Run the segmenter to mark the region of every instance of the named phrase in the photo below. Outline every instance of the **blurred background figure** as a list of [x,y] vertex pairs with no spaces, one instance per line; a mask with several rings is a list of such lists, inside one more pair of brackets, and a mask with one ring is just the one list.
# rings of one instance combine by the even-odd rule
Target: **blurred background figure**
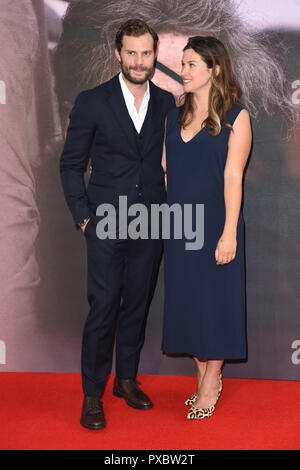
[[35,171],[46,159],[53,141],[54,132],[53,109],[53,95],[51,95],[47,37],[45,28],[44,7],[43,2],[23,0],[16,2],[2,0],[0,12],[0,39],[1,43],[0,72],[1,87],[0,110],[0,141],[1,151],[0,174],[0,212],[2,222],[0,232],[0,255],[1,259],[0,274],[0,339],[5,346],[5,353],[1,359],[2,364],[1,369],[17,370],[38,365],[39,359],[37,355],[32,353],[32,348],[41,347],[40,339],[37,333],[37,312],[36,297],[40,278],[35,247],[40,221],[40,215],[36,199],[36,180]]

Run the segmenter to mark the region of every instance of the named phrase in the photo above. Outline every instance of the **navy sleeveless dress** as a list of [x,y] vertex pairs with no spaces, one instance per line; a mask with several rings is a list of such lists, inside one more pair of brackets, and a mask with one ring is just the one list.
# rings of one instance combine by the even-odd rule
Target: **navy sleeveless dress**
[[[175,239],[172,229],[170,239],[164,239],[164,268],[165,290],[162,350],[166,353],[187,354],[195,356],[199,359],[243,359],[246,355],[245,294],[244,237],[244,222],[242,208],[239,215],[237,230],[237,246],[236,257],[229,263],[222,265],[216,265],[215,252],[218,241],[222,234],[225,221],[224,176],[230,130],[227,126],[223,125],[219,135],[211,137],[206,126],[189,141],[185,143],[181,137],[181,129],[178,123],[178,109],[172,109],[167,115],[166,140],[167,189],[167,202],[169,206],[176,203],[182,208],[182,226],[184,218],[184,204],[189,204],[193,209],[194,231],[196,227],[196,204],[204,204],[204,242],[202,248],[197,250],[186,250],[186,242],[191,243],[190,235],[181,239]],[[244,108],[236,104],[227,112],[226,121],[232,125],[239,113]]]

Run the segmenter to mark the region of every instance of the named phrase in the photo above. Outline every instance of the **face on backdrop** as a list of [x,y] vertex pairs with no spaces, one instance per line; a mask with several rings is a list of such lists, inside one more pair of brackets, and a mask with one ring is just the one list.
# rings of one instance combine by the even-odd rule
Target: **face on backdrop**
[[134,84],[143,84],[149,79],[153,72],[154,67],[155,55],[153,47],[154,47],[154,42],[152,36],[148,33],[137,37],[123,35],[122,46],[120,53],[116,48],[115,53],[117,58],[120,63],[123,76],[130,82]]
[[[177,75],[176,79],[168,74],[156,68],[152,80],[156,85],[171,92],[176,97],[182,96],[183,92],[195,91],[199,87],[203,87],[208,79],[210,81],[211,71],[207,66],[199,54],[192,50],[188,50],[183,53],[183,50],[187,43],[190,36],[179,34],[170,33],[159,35],[158,61]],[[183,58],[187,58],[183,61],[192,62],[184,67],[182,65]],[[183,77],[187,79],[185,84],[181,83]],[[218,65],[216,71],[218,74]]]
[[[165,34],[159,34],[159,44],[157,60],[169,69],[174,72],[179,76],[181,72],[181,61],[183,48],[186,46],[189,36],[185,35],[169,33]],[[156,67],[152,80],[156,85],[172,93],[176,97],[183,95],[183,89],[182,85],[179,81],[175,80],[157,68]]]

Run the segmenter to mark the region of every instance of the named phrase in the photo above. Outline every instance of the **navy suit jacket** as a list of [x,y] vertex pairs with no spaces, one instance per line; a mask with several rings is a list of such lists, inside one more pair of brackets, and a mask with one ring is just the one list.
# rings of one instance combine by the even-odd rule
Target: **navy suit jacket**
[[[165,122],[165,118],[169,110],[175,106],[175,101],[172,94],[159,88],[150,81],[150,97],[147,113],[140,135],[136,131],[128,112],[117,75],[110,80],[90,90],[82,91],[77,97],[70,116],[70,122],[60,163],[61,180],[66,200],[76,225],[94,214],[98,205],[102,203],[108,203],[118,206],[119,196],[126,194],[128,205],[137,202],[142,202],[146,204],[165,202],[164,174],[161,164]],[[83,177],[88,154],[91,158],[92,172],[86,189]]]

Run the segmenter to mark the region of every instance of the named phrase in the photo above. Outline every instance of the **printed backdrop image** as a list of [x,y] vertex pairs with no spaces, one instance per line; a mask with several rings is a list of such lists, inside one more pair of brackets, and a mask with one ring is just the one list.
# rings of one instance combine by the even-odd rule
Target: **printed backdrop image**
[[[191,35],[215,35],[227,45],[233,57],[237,82],[250,84],[244,97],[244,102],[251,115],[253,131],[253,148],[245,171],[243,206],[245,224],[248,355],[246,361],[226,362],[223,376],[234,377],[298,380],[300,376],[300,271],[298,260],[300,253],[300,121],[300,4],[298,0],[244,0],[168,0],[20,0],[16,2],[1,0],[0,17],[0,144],[1,152],[0,175],[1,226],[0,231],[0,371],[80,372],[82,330],[88,312],[86,250],[83,233],[75,227],[63,195],[59,171],[59,162],[71,109],[79,92],[99,85],[118,73],[119,66],[114,54],[114,38],[119,25],[130,18],[141,18],[156,30],[160,38],[159,53],[153,80],[155,84],[170,91],[178,100],[183,92],[180,77],[182,50]],[[191,375],[195,374],[194,361],[189,357],[172,357],[161,353],[164,290],[162,264],[150,310],[139,373],[156,374]],[[87,184],[92,170],[88,161],[84,177]]]

